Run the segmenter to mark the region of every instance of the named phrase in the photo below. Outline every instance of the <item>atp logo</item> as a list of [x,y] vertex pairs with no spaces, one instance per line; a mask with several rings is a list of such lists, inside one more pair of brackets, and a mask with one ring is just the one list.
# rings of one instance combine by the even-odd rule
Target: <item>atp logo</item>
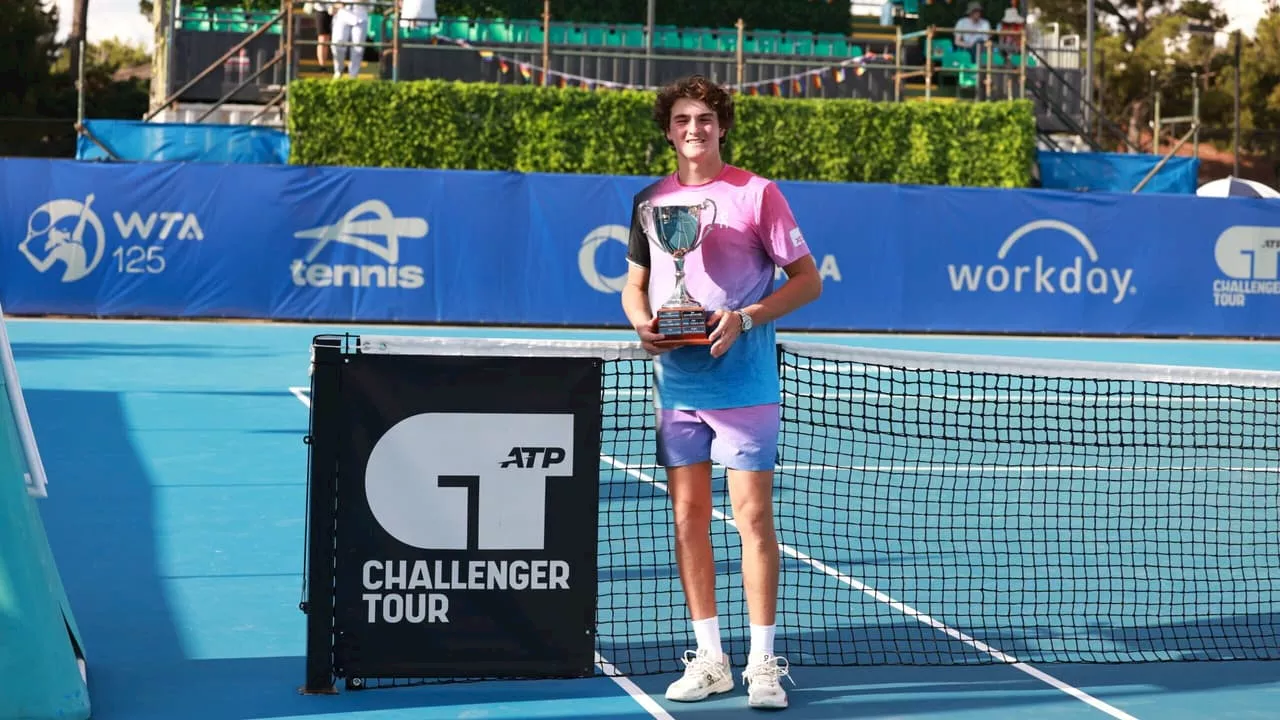
[[[315,240],[304,258],[292,260],[290,268],[294,286],[319,288],[336,287],[366,287],[418,289],[424,286],[424,269],[417,265],[400,265],[400,239],[421,239],[428,233],[428,222],[422,217],[396,218],[385,202],[376,199],[363,202],[349,211],[335,224],[320,226],[296,232],[294,238]],[[315,261],[331,244],[345,245],[359,250],[382,262],[362,264],[326,263]],[[371,240],[370,236],[382,238],[382,242]]]
[[420,549],[455,550],[545,550],[547,480],[573,475],[573,414],[424,413],[402,420],[387,431],[374,446],[365,470],[366,499],[375,518],[385,531],[403,544]]
[[18,249],[38,272],[45,273],[58,263],[62,264],[61,282],[68,283],[77,281],[87,276],[97,267],[103,257],[106,241],[105,227],[91,207],[95,195],[90,194],[82,201],[67,199],[52,200],[38,207],[28,218],[26,236]]
[[595,228],[583,240],[578,257],[579,270],[585,282],[594,290],[604,293],[620,293],[626,283],[627,276],[624,268],[624,273],[616,276],[605,275],[600,272],[597,257],[602,246],[610,242],[617,242],[627,249],[630,230],[622,225],[610,224]]

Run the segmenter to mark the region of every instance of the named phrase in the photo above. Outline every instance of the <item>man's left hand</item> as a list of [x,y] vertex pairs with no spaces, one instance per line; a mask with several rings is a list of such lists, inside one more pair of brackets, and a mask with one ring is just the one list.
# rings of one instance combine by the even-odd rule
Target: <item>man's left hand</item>
[[708,318],[708,326],[714,328],[708,336],[711,341],[710,352],[713,357],[721,357],[728,351],[741,333],[741,319],[735,311],[717,310]]

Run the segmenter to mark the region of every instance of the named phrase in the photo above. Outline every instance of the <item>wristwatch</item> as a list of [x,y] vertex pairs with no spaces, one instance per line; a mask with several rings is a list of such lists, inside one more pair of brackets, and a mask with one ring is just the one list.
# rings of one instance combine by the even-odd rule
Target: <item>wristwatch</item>
[[738,310],[737,313],[740,318],[741,324],[741,331],[744,332],[749,331],[753,326],[753,319],[746,311]]

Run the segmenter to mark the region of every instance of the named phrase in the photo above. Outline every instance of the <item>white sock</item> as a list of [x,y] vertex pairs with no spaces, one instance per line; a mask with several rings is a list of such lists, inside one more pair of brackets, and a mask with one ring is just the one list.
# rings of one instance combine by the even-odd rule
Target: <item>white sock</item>
[[722,649],[718,616],[713,616],[707,619],[691,621],[699,651],[704,649],[713,660],[719,660],[722,655]]
[[766,626],[750,624],[750,647],[748,665],[763,661],[766,656],[773,656],[776,625],[770,625]]

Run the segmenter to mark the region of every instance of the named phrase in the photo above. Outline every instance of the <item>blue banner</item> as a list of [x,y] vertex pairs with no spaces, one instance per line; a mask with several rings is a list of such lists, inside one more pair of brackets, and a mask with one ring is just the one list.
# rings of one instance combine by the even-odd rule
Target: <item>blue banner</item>
[[[11,314],[179,317],[233,317],[295,320],[623,326],[620,303],[631,198],[654,178],[444,171],[195,164],[105,164],[13,159],[0,161],[0,301]],[[1280,202],[1173,196],[793,182],[781,182],[826,281],[823,297],[780,322],[786,329],[1279,337]]]

